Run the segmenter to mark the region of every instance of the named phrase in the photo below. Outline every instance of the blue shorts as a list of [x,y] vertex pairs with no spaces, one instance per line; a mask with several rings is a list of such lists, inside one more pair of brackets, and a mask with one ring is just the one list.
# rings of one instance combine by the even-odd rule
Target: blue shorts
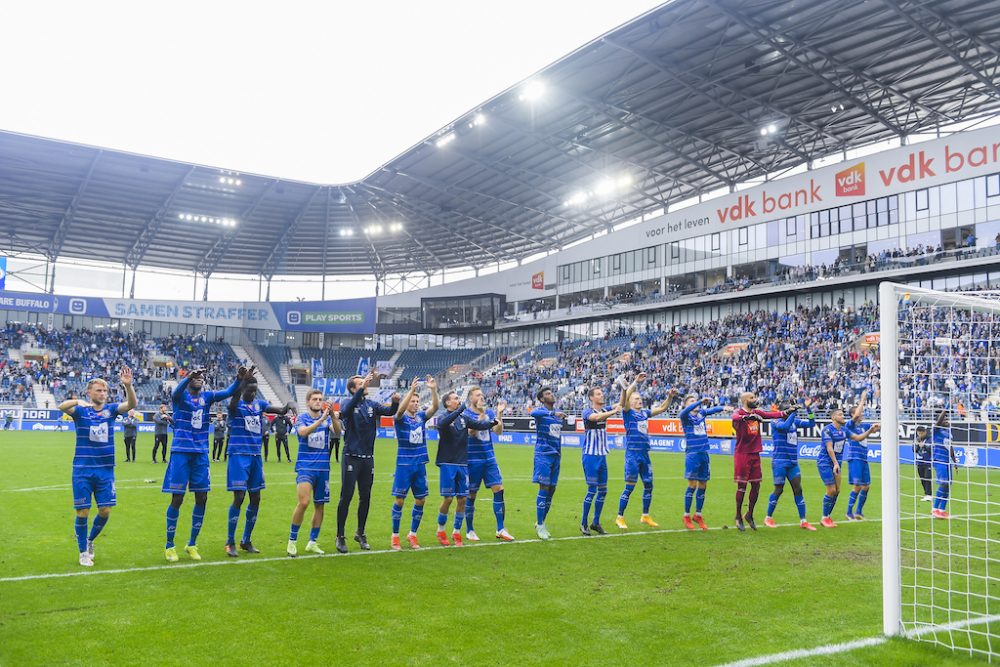
[[820,462],[818,462],[818,471],[822,481],[825,486],[832,486],[836,484],[833,466],[829,464],[824,465]]
[[583,454],[582,461],[586,484],[590,486],[607,486],[608,480],[608,468],[606,455],[591,455]]
[[952,465],[945,463],[941,463],[935,462],[934,465],[935,476],[938,484],[950,484],[952,475]]
[[116,489],[113,467],[93,468],[73,468],[72,475],[72,486],[75,509],[91,508],[91,495],[95,499],[98,507],[112,507],[116,505]]
[[181,452],[171,451],[162,489],[163,493],[182,494],[187,491],[194,492],[210,492],[210,464],[208,452]]
[[264,489],[265,485],[261,455],[237,454],[229,454],[227,473],[227,491],[258,491]]
[[429,492],[427,480],[426,466],[423,462],[419,464],[397,464],[391,493],[393,497],[404,497],[412,490],[413,498],[424,498],[428,496]]
[[468,467],[469,475],[469,482],[470,490],[474,491],[478,491],[481,485],[491,488],[495,486],[502,485],[502,477],[497,463],[494,459],[489,461],[480,461],[470,462]]
[[296,484],[307,483],[311,485],[313,490],[313,500],[314,504],[326,504],[330,502],[330,471],[317,471],[307,470],[305,471],[298,471],[296,477]]
[[651,463],[648,451],[626,451],[625,458],[625,482],[633,484],[641,478],[642,482],[647,485],[652,483],[653,477]]
[[850,460],[848,463],[848,480],[850,485],[870,485],[871,478],[868,460]]
[[440,464],[440,494],[444,497],[464,497],[468,495],[468,466],[459,464]]
[[695,481],[706,482],[710,480],[710,459],[708,451],[694,452],[686,453],[685,458],[685,479]]
[[786,461],[782,462],[772,460],[772,466],[773,482],[775,486],[783,485],[786,481],[796,479],[801,477],[801,471],[798,463]]
[[533,483],[545,486],[556,486],[558,481],[560,471],[561,459],[561,454],[539,454],[535,453],[534,460],[532,482]]

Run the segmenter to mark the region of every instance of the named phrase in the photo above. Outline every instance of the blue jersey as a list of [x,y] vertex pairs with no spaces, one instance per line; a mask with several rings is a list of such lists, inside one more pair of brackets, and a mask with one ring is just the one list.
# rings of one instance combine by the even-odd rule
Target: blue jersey
[[556,416],[556,411],[541,407],[533,409],[530,415],[535,420],[535,433],[536,437],[535,448],[535,453],[545,455],[561,454],[561,437],[562,419]]
[[607,408],[600,410],[596,410],[591,407],[584,410],[582,416],[584,422],[585,438],[583,454],[593,456],[606,456],[610,450],[607,439],[606,425],[606,421],[592,421],[589,416],[603,412],[608,412]]
[[90,406],[76,406],[72,414],[76,429],[76,440],[75,455],[72,464],[74,468],[114,468],[115,462],[114,429],[119,403],[107,403],[98,411]]
[[[299,445],[295,469],[296,472],[330,472],[330,464],[329,433],[331,421],[328,416],[315,431],[306,436],[298,435]],[[296,427],[308,427],[315,423],[320,418],[311,416],[307,411],[297,416]]]
[[[492,429],[486,429],[484,430],[470,430],[468,445],[468,461],[471,463],[486,462],[487,463],[495,461],[495,456],[492,438]],[[485,412],[485,417],[481,417],[479,413],[475,412],[467,408],[463,415],[470,420],[475,420],[484,419],[488,421],[492,421],[496,419],[495,411],[487,409]]]
[[248,403],[241,399],[233,410],[229,411],[229,454],[239,454],[260,455],[262,446],[262,425],[265,419],[263,411],[267,404],[258,398]]
[[239,382],[234,382],[223,391],[211,391],[203,390],[195,396],[186,391],[191,377],[186,377],[177,384],[172,395],[174,433],[171,452],[182,452],[208,453],[208,439],[210,422],[209,411],[213,403],[230,397],[238,390]]
[[826,425],[821,432],[821,450],[819,454],[818,464],[822,466],[827,466],[832,467],[834,462],[830,460],[827,448],[827,443],[831,443],[836,459],[837,464],[842,461],[846,442],[848,437],[846,428],[837,428],[832,423]]
[[644,452],[648,451],[650,446],[648,434],[648,420],[650,416],[650,410],[646,409],[640,410],[626,410],[622,412],[625,429],[625,448],[627,452],[631,451],[636,452]]
[[785,419],[771,422],[772,431],[773,451],[772,457],[774,462],[788,464],[796,463],[798,459],[797,429],[815,427],[815,420],[811,417],[805,420],[798,419],[793,412]]
[[951,457],[952,451],[952,433],[950,428],[934,426],[932,430],[932,436],[933,448],[932,457],[934,463],[943,464],[949,464],[953,461]]
[[406,465],[424,464],[429,462],[426,440],[426,430],[425,425],[427,418],[425,411],[419,411],[413,416],[406,412],[399,418],[395,420],[395,430],[397,441],[397,466]]
[[690,453],[705,452],[709,451],[709,441],[705,421],[707,417],[723,411],[721,406],[694,410],[701,403],[695,402],[680,411],[680,419],[685,437],[685,452]]
[[465,413],[465,407],[459,407],[455,411],[445,414],[437,423],[439,436],[436,465],[440,466],[444,464],[459,465],[468,465],[469,430],[487,430],[493,426],[492,422],[469,418]]
[[[854,460],[868,461],[868,449],[867,444],[864,440],[858,441],[848,437],[845,460],[849,461]],[[851,421],[847,422],[844,428],[850,434],[858,436],[862,435],[871,427],[871,423]]]

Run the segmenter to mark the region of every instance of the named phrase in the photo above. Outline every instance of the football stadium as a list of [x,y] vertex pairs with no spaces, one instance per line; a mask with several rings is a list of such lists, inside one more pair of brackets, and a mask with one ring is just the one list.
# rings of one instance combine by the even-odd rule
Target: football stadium
[[0,665],[212,664],[771,665],[974,665],[1000,659],[1000,0],[629,0],[618,3],[528,3],[76,4],[8,7],[0,155]]

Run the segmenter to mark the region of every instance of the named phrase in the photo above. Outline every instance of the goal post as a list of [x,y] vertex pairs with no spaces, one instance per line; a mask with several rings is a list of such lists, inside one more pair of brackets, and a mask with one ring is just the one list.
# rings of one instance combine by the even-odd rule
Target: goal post
[[1000,404],[1000,299],[997,294],[970,294],[938,291],[885,282],[880,285],[880,380],[882,439],[882,508],[883,630],[886,635],[931,642],[952,650],[992,661],[1000,660],[1000,456],[996,406]]

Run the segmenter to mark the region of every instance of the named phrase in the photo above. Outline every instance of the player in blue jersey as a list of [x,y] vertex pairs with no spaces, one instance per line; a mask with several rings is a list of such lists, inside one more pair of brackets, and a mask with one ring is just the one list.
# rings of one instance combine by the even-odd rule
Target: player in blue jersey
[[[582,412],[585,436],[582,455],[582,462],[587,490],[583,504],[581,527],[581,533],[588,536],[595,533],[602,535],[607,533],[601,524],[600,519],[607,493],[608,474],[607,457],[610,450],[607,438],[606,425],[607,419],[621,412],[621,405],[617,404],[612,407],[606,406],[603,388],[593,387],[587,392],[591,405]],[[592,505],[594,510],[593,520],[588,524],[590,512]]]
[[942,410],[938,415],[932,430],[932,459],[938,488],[936,492],[932,510],[932,517],[939,519],[950,519],[950,515],[946,510],[949,497],[953,471],[957,473],[957,461],[952,442],[952,434],[948,412]]
[[166,514],[166,534],[165,557],[168,562],[178,562],[174,541],[180,509],[187,491],[195,493],[190,539],[184,550],[192,560],[202,560],[196,544],[204,519],[210,483],[208,439],[210,422],[210,410],[213,403],[229,398],[235,394],[248,369],[240,367],[235,381],[223,391],[204,391],[204,369],[194,369],[177,384],[172,394],[174,433],[170,456],[161,491],[172,495]]
[[566,416],[564,412],[555,409],[555,395],[549,387],[542,387],[535,395],[540,405],[532,410],[530,414],[535,423],[535,441],[532,482],[540,486],[536,499],[536,533],[540,539],[547,540],[552,536],[545,525],[545,520],[550,509],[560,472],[561,458],[561,435],[562,421]]
[[473,542],[480,540],[473,527],[475,502],[480,486],[484,484],[493,492],[493,509],[496,522],[495,538],[508,543],[515,540],[505,527],[505,509],[504,490],[501,473],[496,460],[492,438],[492,434],[501,435],[503,431],[502,417],[506,407],[506,401],[499,401],[495,412],[486,408],[482,390],[478,387],[470,387],[467,396],[467,409],[464,415],[472,420],[487,421],[495,421],[496,425],[491,430],[470,430],[468,455],[469,459],[469,493],[465,512],[467,528],[466,539]]
[[783,401],[778,408],[789,416],[771,422],[773,443],[772,466],[774,489],[770,496],[764,525],[773,529],[778,526],[772,517],[783,491],[786,480],[791,486],[795,504],[798,512],[801,528],[811,531],[817,530],[806,520],[806,506],[801,485],[801,473],[798,461],[798,453],[797,430],[801,428],[812,428],[816,425],[814,413],[809,409],[813,402],[808,398],[804,402],[805,409],[809,410],[806,419],[800,419],[792,409],[793,403],[789,400]]
[[230,398],[228,409],[230,439],[228,447],[227,490],[233,493],[233,501],[229,509],[227,541],[225,547],[227,556],[238,557],[235,541],[235,536],[242,504],[248,493],[249,501],[245,517],[245,526],[239,548],[249,553],[261,553],[252,543],[252,533],[258,516],[261,493],[265,486],[261,453],[262,435],[267,413],[283,416],[292,409],[292,405],[278,406],[270,405],[258,397],[258,384],[251,367],[242,380],[239,391]]
[[628,530],[624,515],[631,494],[640,478],[643,484],[642,511],[640,522],[654,528],[659,526],[649,515],[653,488],[653,474],[649,452],[648,420],[666,411],[677,395],[676,389],[671,389],[667,396],[660,404],[648,409],[643,408],[643,399],[637,387],[648,378],[645,373],[639,373],[631,384],[623,389],[620,400],[625,431],[625,487],[620,498],[618,512],[615,522],[619,529]]
[[[685,491],[683,523],[687,529],[693,530],[697,527],[704,531],[708,530],[703,518],[702,513],[710,471],[709,443],[705,421],[710,416],[725,411],[733,411],[729,406],[711,406],[711,398],[701,398],[696,394],[689,394],[686,398],[679,416],[685,439],[685,479],[689,482]],[[692,499],[695,503],[695,512],[692,519],[691,511]],[[671,390],[675,396],[677,391]]]
[[438,411],[439,399],[436,380],[428,375],[424,383],[431,391],[431,405],[425,410],[420,410],[419,379],[415,377],[408,392],[401,401],[395,416],[394,427],[397,440],[397,458],[392,493],[394,500],[391,512],[392,532],[390,545],[393,550],[401,550],[399,532],[406,495],[412,491],[414,499],[410,528],[407,537],[411,549],[421,549],[416,535],[423,515],[425,501],[429,491],[427,480],[426,465],[429,461],[426,440],[426,422]]
[[[70,399],[59,404],[58,408],[75,422],[75,454],[72,466],[72,486],[76,515],[74,527],[78,545],[80,566],[91,567],[94,563],[94,541],[101,532],[109,519],[111,508],[116,505],[116,493],[114,473],[115,459],[114,432],[116,420],[136,406],[137,402],[132,383],[133,375],[130,368],[125,367],[120,372],[119,377],[127,397],[125,403],[108,403],[109,385],[104,379],[90,379],[85,390],[88,400]],[[88,519],[93,497],[97,504],[98,514],[88,535]]]
[[[865,439],[871,434],[877,432],[880,427],[876,424],[870,424],[863,421],[868,392],[866,390],[862,395],[858,404],[852,412],[852,419],[844,426],[852,436],[848,443],[844,459],[848,465],[848,481],[853,487],[849,497],[846,515],[847,520],[864,520],[863,511],[870,487],[871,481],[868,459],[868,448]],[[857,512],[853,509],[857,501]]]
[[826,492],[823,499],[823,514],[820,524],[827,528],[834,528],[837,524],[832,520],[831,515],[838,499],[841,483],[841,465],[848,443],[862,437],[851,432],[847,428],[845,415],[843,409],[837,408],[831,412],[830,417],[831,423],[825,426],[821,433],[821,445],[817,465],[818,471],[826,488]]
[[312,389],[306,393],[306,411],[299,415],[296,421],[296,429],[299,445],[295,468],[296,478],[297,506],[293,512],[289,537],[286,553],[292,557],[298,556],[297,543],[298,534],[311,498],[314,505],[310,534],[305,550],[310,553],[323,554],[317,542],[324,516],[325,507],[330,501],[330,433],[335,437],[340,437],[342,427],[337,415],[323,399],[323,391]]
[[442,401],[447,413],[437,421],[439,439],[436,463],[440,470],[440,492],[443,500],[439,510],[437,525],[437,540],[443,546],[450,546],[446,531],[449,508],[453,499],[457,498],[456,511],[453,525],[452,540],[456,546],[464,546],[461,533],[468,492],[468,446],[470,430],[489,430],[496,425],[496,419],[487,421],[469,418],[464,414],[466,407],[455,392],[449,392]]

